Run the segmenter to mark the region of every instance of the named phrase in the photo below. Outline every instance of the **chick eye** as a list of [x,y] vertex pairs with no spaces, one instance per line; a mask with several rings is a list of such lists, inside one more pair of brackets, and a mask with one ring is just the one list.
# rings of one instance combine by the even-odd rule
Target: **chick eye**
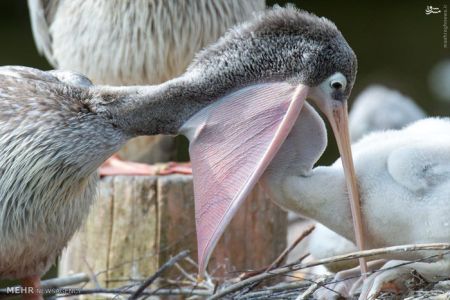
[[344,88],[344,84],[342,82],[335,80],[336,81],[331,81],[331,83],[330,84],[333,89],[338,90],[339,90]]

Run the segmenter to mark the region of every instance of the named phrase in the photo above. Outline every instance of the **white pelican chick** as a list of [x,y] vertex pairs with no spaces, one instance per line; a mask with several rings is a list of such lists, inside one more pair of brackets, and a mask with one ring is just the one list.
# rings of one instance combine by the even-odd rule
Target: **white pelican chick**
[[[361,199],[361,205],[365,223],[365,234],[367,246],[373,248],[416,243],[450,242],[450,192],[450,119],[429,118],[417,122],[403,129],[372,133],[352,146]],[[313,167],[326,147],[326,134],[323,122],[314,110],[305,104],[299,119],[285,142],[263,177],[263,182],[274,200],[283,207],[324,224],[349,240],[353,241],[349,202],[345,187],[345,181],[340,159],[330,166]],[[374,274],[365,283],[364,294],[373,297],[380,291],[384,282],[410,274],[411,269],[416,269],[426,280],[432,280],[437,276],[450,276],[450,265],[448,257],[444,256],[437,263],[413,263],[405,267]],[[413,260],[423,258],[432,254],[428,252],[411,252],[392,255],[384,258],[392,259]],[[389,262],[388,266],[392,264],[397,262]]]

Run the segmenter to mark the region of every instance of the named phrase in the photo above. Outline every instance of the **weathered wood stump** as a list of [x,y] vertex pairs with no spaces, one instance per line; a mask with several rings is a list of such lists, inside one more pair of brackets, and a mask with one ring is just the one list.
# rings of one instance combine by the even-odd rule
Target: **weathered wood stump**
[[120,149],[119,154],[122,159],[151,164],[175,160],[176,156],[175,138],[171,136],[158,135],[156,136],[143,136],[137,137],[129,141]]
[[[108,177],[101,180],[99,197],[93,206],[85,224],[76,234],[69,244],[62,257],[59,266],[60,275],[76,272],[86,272],[90,274],[97,274],[97,279],[103,287],[111,288],[125,285],[129,280],[146,278],[157,270],[159,266],[182,250],[187,249],[191,251],[191,256],[196,260],[196,242],[192,177],[184,175],[133,177]],[[269,265],[286,247],[287,218],[285,213],[271,202],[261,189],[257,186],[235,217],[219,243],[211,259],[208,270],[216,277],[236,277],[235,273],[229,272],[260,268]],[[184,261],[183,267],[192,272],[196,271],[195,267]],[[175,277],[181,274],[175,269],[169,273]]]

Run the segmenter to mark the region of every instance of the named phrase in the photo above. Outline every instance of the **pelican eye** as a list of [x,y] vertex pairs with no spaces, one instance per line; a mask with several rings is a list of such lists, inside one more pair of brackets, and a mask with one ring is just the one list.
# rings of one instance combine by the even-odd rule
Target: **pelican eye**
[[345,76],[341,73],[340,72],[336,72],[321,83],[321,89],[326,93],[333,96],[333,98],[342,98],[342,96],[347,86],[347,80]]
[[331,83],[330,84],[333,89],[338,90],[342,89],[344,86],[342,82],[335,80],[337,81],[331,81]]

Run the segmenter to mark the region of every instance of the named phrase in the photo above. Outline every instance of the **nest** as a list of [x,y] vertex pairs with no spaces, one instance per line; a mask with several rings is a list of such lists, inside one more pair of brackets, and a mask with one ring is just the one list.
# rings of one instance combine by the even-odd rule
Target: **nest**
[[[332,291],[334,286],[341,281],[352,279],[359,279],[360,275],[340,280],[333,276],[311,277],[306,271],[312,267],[361,258],[413,251],[439,251],[441,252],[419,260],[407,262],[386,269],[370,272],[367,276],[380,272],[418,262],[433,262],[450,254],[450,244],[444,243],[397,246],[356,252],[314,261],[307,263],[303,261],[306,256],[291,264],[282,264],[288,253],[314,229],[310,227],[269,266],[260,270],[237,273],[235,277],[221,282],[213,276],[206,274],[205,279],[200,281],[196,278],[196,274],[187,272],[181,265],[182,261],[197,267],[196,263],[190,258],[188,251],[182,251],[168,260],[153,274],[144,280],[133,280],[119,288],[109,289],[100,287],[95,274],[86,274],[82,273],[43,281],[42,285],[43,293],[53,298],[69,297],[83,295],[90,295],[94,298],[140,299],[160,297],[178,299],[235,299],[239,300],[262,299],[314,299],[314,293],[319,289],[327,289]],[[406,281],[401,295],[387,292],[381,292],[376,299],[430,299],[439,300],[450,299],[450,278],[439,278],[433,282],[429,282],[412,269]],[[166,278],[165,274],[171,269],[176,269],[179,275],[176,279]],[[0,295],[9,296],[14,296],[14,289],[0,289]],[[86,288],[82,287],[88,282],[94,282],[96,288]],[[66,288],[77,284],[78,288]]]

